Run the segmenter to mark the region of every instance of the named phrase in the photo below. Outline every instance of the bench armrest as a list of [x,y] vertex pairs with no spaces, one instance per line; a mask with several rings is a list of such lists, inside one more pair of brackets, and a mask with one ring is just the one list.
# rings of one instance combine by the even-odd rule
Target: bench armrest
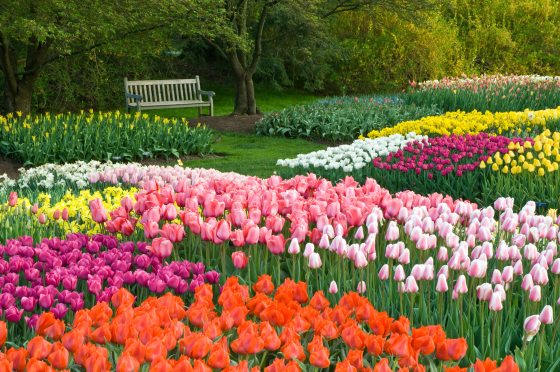
[[125,94],[126,98],[128,98],[132,99],[137,102],[142,101],[143,99],[142,95],[127,93]]
[[211,97],[215,96],[215,92],[211,91],[197,90],[197,94],[205,95],[209,97]]

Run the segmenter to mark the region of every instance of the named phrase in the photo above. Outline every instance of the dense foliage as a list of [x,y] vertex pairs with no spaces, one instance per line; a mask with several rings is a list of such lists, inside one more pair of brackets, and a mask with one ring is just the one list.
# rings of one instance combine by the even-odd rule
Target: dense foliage
[[267,135],[276,135],[294,138],[298,137],[335,142],[351,141],[359,135],[364,135],[373,130],[380,130],[404,121],[419,119],[426,116],[439,114],[440,112],[435,106],[429,107],[421,107],[414,105],[403,104],[400,97],[368,96],[360,97],[336,97],[320,100],[315,103],[291,107],[276,113],[267,114],[256,126],[256,134]]
[[212,134],[206,127],[190,127],[185,120],[151,117],[145,114],[123,114],[117,111],[107,113],[90,111],[89,113],[73,114],[47,114],[36,116],[22,116],[18,113],[0,117],[0,153],[5,156],[16,159],[27,165],[35,165],[47,163],[62,163],[80,160],[128,160],[158,157],[179,157],[184,155],[209,153]]

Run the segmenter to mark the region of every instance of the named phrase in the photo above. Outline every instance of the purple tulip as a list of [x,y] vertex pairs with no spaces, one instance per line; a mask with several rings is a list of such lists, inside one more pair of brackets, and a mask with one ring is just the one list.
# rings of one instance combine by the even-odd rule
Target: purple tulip
[[21,300],[21,304],[22,308],[26,311],[31,312],[35,309],[36,301],[37,300],[33,297],[22,297]]
[[217,272],[213,270],[212,271],[208,271],[208,272],[204,274],[205,281],[209,283],[210,284],[216,284],[219,282],[220,278],[220,274]]
[[50,310],[55,316],[58,319],[63,319],[65,316],[68,310],[68,307],[60,302],[50,309]]
[[15,306],[11,306],[5,310],[5,317],[9,322],[13,322],[14,323],[19,322],[23,314],[23,308],[22,310],[18,310]]

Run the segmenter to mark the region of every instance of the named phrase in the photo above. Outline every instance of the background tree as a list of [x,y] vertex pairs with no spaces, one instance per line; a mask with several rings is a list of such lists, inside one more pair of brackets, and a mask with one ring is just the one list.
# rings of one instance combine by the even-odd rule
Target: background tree
[[212,27],[202,25],[216,25],[220,23],[211,21],[222,19],[209,0],[148,0],[139,2],[131,0],[96,0],[92,2],[86,2],[75,0],[3,0],[0,4],[0,70],[3,74],[5,106],[8,111],[20,111],[26,113],[30,111],[35,84],[47,65],[64,58],[132,39],[137,35],[163,29],[171,30],[175,26],[180,26],[185,33],[211,33]]
[[[258,113],[253,80],[254,75],[257,70],[263,50],[263,38],[268,37],[267,28],[267,19],[275,16],[274,12],[281,8],[297,17],[311,20],[319,18],[328,18],[338,14],[362,9],[377,6],[400,11],[404,14],[412,15],[416,10],[424,8],[432,3],[427,0],[419,0],[412,2],[401,0],[258,0],[223,0],[222,4],[229,29],[229,35],[235,35],[235,37],[224,38],[219,36],[215,38],[207,37],[208,41],[230,65],[235,79],[236,91],[234,110],[233,114],[254,114]],[[289,33],[284,30],[278,31],[282,37],[287,39],[298,36]]]

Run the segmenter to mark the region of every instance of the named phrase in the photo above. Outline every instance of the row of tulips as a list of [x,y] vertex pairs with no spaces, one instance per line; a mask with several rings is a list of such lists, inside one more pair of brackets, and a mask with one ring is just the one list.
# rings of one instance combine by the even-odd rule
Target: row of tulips
[[[122,289],[112,295],[110,304],[101,302],[88,309],[79,310],[71,323],[67,325],[50,313],[44,313],[38,319],[35,328],[37,335],[22,348],[11,347],[0,355],[0,365],[3,369],[20,371],[29,370],[71,369],[80,366],[87,371],[138,371],[147,367],[152,371],[210,371],[214,369],[229,371],[299,371],[311,368],[332,368],[336,371],[391,371],[395,369],[421,371],[438,366],[446,371],[467,371],[457,365],[468,349],[465,339],[448,338],[440,325],[412,328],[406,316],[394,319],[384,312],[377,311],[366,298],[354,293],[345,294],[334,307],[320,290],[309,297],[306,283],[287,280],[276,289],[268,276],[264,275],[253,286],[255,296],[250,296],[248,287],[239,284],[236,278],[228,279],[215,303],[212,288],[206,284],[197,288],[194,302],[187,310],[180,298],[169,294],[156,298],[150,297],[136,308],[133,294]],[[475,362],[475,371],[520,371],[512,357],[506,357],[498,368],[497,363],[490,360]],[[0,322],[0,343],[4,343],[11,334],[7,332],[6,324]]]
[[106,160],[133,160],[160,156],[169,157],[177,157],[193,154],[204,154],[209,152],[212,135],[211,131],[205,127],[192,127],[184,120],[151,117],[145,114],[123,114],[119,112],[95,113],[92,109],[89,113],[71,114],[46,114],[35,116],[23,116],[19,113],[0,116],[0,154],[14,158],[27,165],[38,165],[48,163],[64,163],[73,161]]
[[444,111],[464,110],[469,111],[473,110],[498,112],[503,111],[522,110],[526,108],[541,109],[556,107],[560,101],[560,77],[556,76],[521,75],[482,75],[482,76],[450,78],[446,78],[418,83],[411,81],[409,93],[402,96],[406,103],[422,106],[429,106],[433,105]]
[[375,138],[398,134],[404,134],[412,132],[418,134],[431,136],[475,134],[483,132],[507,135],[520,135],[537,134],[542,132],[546,129],[552,129],[557,128],[560,121],[560,107],[534,111],[528,110],[522,111],[500,112],[493,113],[488,111],[482,112],[474,110],[469,112],[459,111],[451,111],[439,116],[427,116],[417,120],[401,122],[394,126],[369,132],[366,137]]
[[[330,290],[335,297],[337,290],[357,290],[368,295],[375,306],[401,313],[407,312],[414,324],[440,323],[453,336],[463,336],[475,346],[466,357],[474,363],[476,350],[483,355],[501,356],[516,351],[531,366],[537,368],[536,359],[531,359],[531,348],[544,344],[539,367],[551,366],[560,352],[555,342],[557,326],[542,326],[537,342],[524,343],[523,319],[542,311],[547,305],[556,307],[560,292],[559,280],[560,262],[556,246],[558,238],[558,222],[551,217],[537,214],[535,203],[529,203],[518,213],[514,212],[512,199],[501,198],[491,207],[478,209],[474,204],[433,196],[427,198],[408,192],[391,196],[370,180],[362,187],[348,178],[328,193],[329,182],[310,176],[284,180],[273,178],[260,182],[252,178],[241,184],[216,182],[190,186],[177,181],[175,187],[146,181],[134,204],[127,200],[110,215],[101,208],[92,213],[114,233],[133,219],[144,228],[134,233],[153,239],[151,249],[162,257],[173,255],[192,255],[191,259],[205,259],[208,264],[220,266],[225,274],[236,273],[249,281],[262,273],[270,273],[278,280],[283,277],[306,280],[315,290]],[[492,323],[499,330],[491,334],[487,331]],[[375,189],[378,199],[368,198]],[[171,223],[178,215],[182,223]],[[340,202],[332,199],[337,195],[342,195]]]
[[199,286],[205,283],[216,284],[221,276],[215,271],[207,271],[203,263],[194,263],[184,260],[165,262],[149,251],[146,243],[120,242],[114,237],[105,235],[90,236],[79,234],[69,234],[67,239],[45,239],[34,246],[30,237],[22,237],[17,240],[9,240],[6,245],[0,245],[0,283],[2,290],[0,297],[0,312],[2,317],[9,322],[13,337],[29,335],[29,331],[23,322],[32,327],[36,324],[38,316],[45,311],[50,311],[59,319],[67,318],[85,306],[90,306],[99,301],[108,301],[115,292],[124,287],[128,288],[140,299],[170,291],[177,294],[192,293]]

